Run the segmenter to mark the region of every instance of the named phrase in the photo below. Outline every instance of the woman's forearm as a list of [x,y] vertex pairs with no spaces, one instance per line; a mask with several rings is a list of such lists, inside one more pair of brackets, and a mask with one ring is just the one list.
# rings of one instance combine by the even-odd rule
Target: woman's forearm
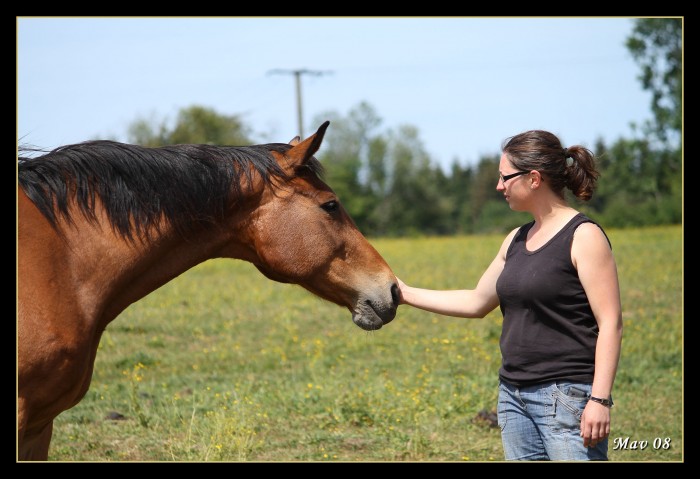
[[401,291],[403,298],[402,303],[421,309],[438,314],[457,317],[473,318],[478,317],[483,317],[496,307],[488,304],[484,300],[480,300],[478,294],[473,290],[433,290],[404,286]]
[[620,356],[622,332],[622,320],[612,321],[603,323],[600,328],[596,346],[595,361],[595,374],[592,389],[592,396],[607,398],[611,394]]

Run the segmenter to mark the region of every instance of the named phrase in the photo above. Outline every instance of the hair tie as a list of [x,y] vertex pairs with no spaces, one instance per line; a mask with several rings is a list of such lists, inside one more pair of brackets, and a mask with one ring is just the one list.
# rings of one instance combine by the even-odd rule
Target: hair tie
[[566,161],[567,167],[571,167],[573,165],[574,161],[574,160],[571,155],[568,148],[563,148],[563,153],[565,157]]

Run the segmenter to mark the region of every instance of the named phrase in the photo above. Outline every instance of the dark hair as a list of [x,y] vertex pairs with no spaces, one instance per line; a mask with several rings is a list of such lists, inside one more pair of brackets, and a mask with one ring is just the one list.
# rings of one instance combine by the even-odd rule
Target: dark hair
[[564,148],[558,138],[552,133],[541,130],[530,130],[511,137],[504,141],[502,149],[515,168],[524,171],[538,170],[548,183],[553,191],[563,197],[563,191],[565,187],[571,190],[576,197],[582,200],[587,201],[591,199],[599,174],[595,165],[595,155],[585,147],[578,145]]
[[[125,238],[148,236],[150,228],[158,229],[163,218],[185,237],[202,227],[219,223],[231,208],[239,205],[244,196],[242,184],[251,184],[253,171],[257,172],[266,184],[275,185],[272,178],[291,179],[274,160],[271,151],[285,153],[292,146],[285,144],[272,144],[241,147],[224,147],[205,145],[179,145],[151,148],[108,141],[93,141],[64,146],[38,157],[19,157],[17,182],[53,226],[57,226],[60,217],[71,220],[70,205],[73,200],[88,220],[97,221],[95,206],[97,197],[102,202],[109,221],[115,230]],[[313,157],[306,164],[310,174],[320,176],[322,169],[320,163]],[[20,148],[20,154],[33,149]],[[300,169],[295,175],[306,174]]]

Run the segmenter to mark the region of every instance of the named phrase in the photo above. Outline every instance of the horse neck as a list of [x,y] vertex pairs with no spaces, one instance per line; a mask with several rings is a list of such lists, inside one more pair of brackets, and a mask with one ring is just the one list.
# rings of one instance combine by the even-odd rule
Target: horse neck
[[[246,194],[237,201],[236,211],[231,213],[224,224],[202,229],[185,238],[165,223],[146,240],[128,241],[115,232],[98,198],[94,207],[96,221],[88,220],[75,204],[70,207],[71,223],[60,219],[59,227],[54,229],[20,187],[18,191],[18,276],[22,285],[19,292],[19,303],[30,313],[43,315],[50,311],[69,310],[81,318],[87,330],[102,329],[128,306],[194,266],[211,258],[224,256],[254,262],[257,258],[253,238],[255,211],[261,203],[265,187],[261,179],[255,176],[254,183],[243,189]],[[33,300],[40,288],[42,305]]]
[[76,215],[76,227],[63,229],[64,242],[73,283],[77,285],[85,316],[97,322],[98,327],[103,328],[127,307],[196,265],[216,256],[218,250],[228,239],[222,228],[214,228],[196,233],[185,239],[166,224],[157,232],[153,232],[148,239],[132,241],[126,240],[116,233],[104,218],[94,225]]

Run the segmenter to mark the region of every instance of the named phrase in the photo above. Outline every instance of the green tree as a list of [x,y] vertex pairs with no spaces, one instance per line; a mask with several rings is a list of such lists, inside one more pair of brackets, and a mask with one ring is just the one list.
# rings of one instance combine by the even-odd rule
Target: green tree
[[681,140],[683,111],[682,94],[682,18],[650,18],[635,20],[633,32],[627,40],[626,46],[641,69],[640,80],[644,89],[651,92],[653,120],[643,125],[644,138],[621,138],[607,148],[600,139],[596,146],[601,176],[596,193],[590,205],[597,217],[607,225],[618,227],[678,223],[682,222],[682,173]]
[[652,93],[652,110],[655,121],[649,125],[650,129],[663,143],[672,138],[679,139],[682,127],[682,75],[683,71],[682,56],[682,34],[683,20],[679,18],[646,18],[636,20],[633,32],[625,44],[635,60],[640,66],[642,71],[639,77],[644,89]]
[[440,169],[433,167],[421,141],[417,129],[409,125],[400,127],[397,131],[380,131],[381,120],[372,107],[366,103],[361,103],[344,116],[332,111],[317,117],[317,122],[330,119],[332,126],[327,133],[319,158],[326,170],[326,180],[338,195],[360,230],[369,235],[388,235],[425,233],[446,234],[454,231],[450,223],[451,199],[442,192],[450,181]]
[[[368,103],[361,103],[350,111],[347,117],[341,117],[337,112],[327,112],[317,116],[316,124],[329,119],[332,126],[327,132],[321,151],[318,156],[325,169],[325,179],[334,190],[350,215],[363,232],[369,233],[369,217],[376,206],[385,180],[382,176],[381,165],[377,167],[376,155],[382,155],[382,140],[376,131],[382,121]],[[377,190],[373,192],[372,183]]]
[[682,218],[681,181],[681,171],[672,167],[679,154],[671,150],[654,148],[651,142],[645,139],[619,139],[606,152],[600,144],[599,168],[603,172],[594,199],[594,208],[600,212],[599,217],[606,225],[620,227],[680,223]]
[[626,41],[626,46],[641,69],[639,77],[644,89],[652,94],[651,108],[654,119],[642,125],[643,138],[620,138],[608,147],[599,139],[596,145],[601,176],[594,199],[586,206],[606,225],[619,227],[677,223],[682,222],[682,171],[681,140],[683,112],[682,91],[682,18],[648,18],[635,20],[633,31]]
[[444,182],[441,170],[432,166],[430,157],[425,150],[417,128],[405,124],[389,134],[388,167],[391,172],[391,181],[384,214],[388,213],[388,221],[380,226],[379,231],[383,234],[401,235],[424,234],[450,234],[449,225],[450,199],[444,196],[440,190],[440,185]]
[[473,224],[471,210],[471,187],[473,179],[473,171],[471,167],[467,166],[463,166],[455,159],[454,159],[449,172],[445,179],[445,183],[442,189],[445,195],[450,199],[448,216],[449,216],[450,231],[454,233],[465,234],[473,232]]
[[149,118],[140,117],[129,124],[127,131],[128,142],[134,144],[150,147],[155,147],[170,144],[168,140],[169,133],[165,121],[158,120],[153,113]]
[[205,144],[238,146],[251,144],[250,135],[250,130],[237,115],[223,115],[210,108],[194,105],[181,109],[178,113],[174,126],[170,129],[165,120],[159,121],[152,117],[150,119],[140,118],[131,123],[128,128],[128,138],[131,143],[139,144],[145,146],[159,146],[171,144]]

